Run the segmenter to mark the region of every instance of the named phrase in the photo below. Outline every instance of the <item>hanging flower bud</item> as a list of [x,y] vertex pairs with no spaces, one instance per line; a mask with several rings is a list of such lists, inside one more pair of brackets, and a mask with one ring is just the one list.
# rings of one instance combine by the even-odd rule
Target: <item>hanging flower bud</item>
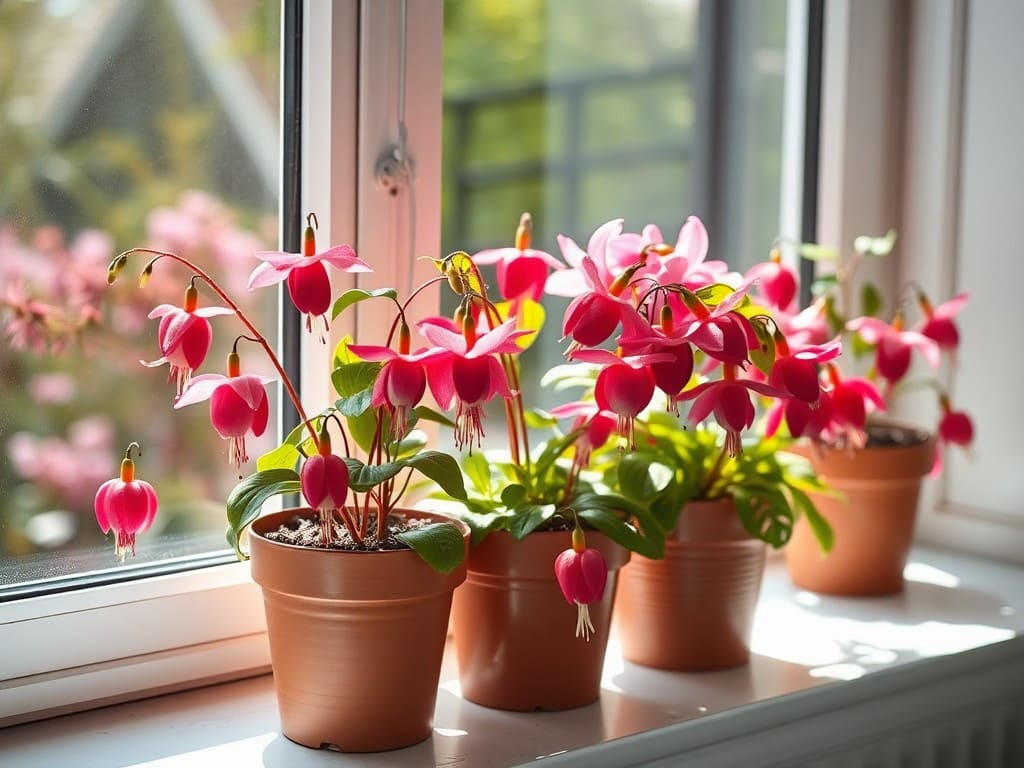
[[129,550],[135,556],[136,534],[149,528],[158,512],[158,499],[152,486],[146,482],[135,478],[135,467],[129,453],[133,447],[139,449],[138,443],[133,442],[128,447],[121,465],[119,478],[108,480],[99,487],[94,500],[94,511],[99,525],[104,534],[112,530],[115,534],[115,552],[122,563]]
[[577,614],[576,637],[584,636],[588,642],[595,631],[589,612],[589,605],[600,601],[604,595],[608,570],[605,558],[599,550],[586,548],[584,531],[578,525],[572,533],[572,547],[557,555],[554,565],[555,575],[566,602],[577,604]]
[[331,441],[325,419],[318,434],[317,446],[318,452],[304,461],[300,474],[300,479],[302,492],[308,504],[317,511],[321,529],[321,544],[325,547],[329,547],[333,539],[332,519],[335,512],[343,507],[349,490],[349,473],[347,465],[342,458],[332,453]]

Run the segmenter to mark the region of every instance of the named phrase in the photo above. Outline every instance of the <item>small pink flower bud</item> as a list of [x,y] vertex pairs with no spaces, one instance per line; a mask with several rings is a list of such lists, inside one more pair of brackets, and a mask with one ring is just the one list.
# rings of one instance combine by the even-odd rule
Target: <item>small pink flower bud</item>
[[567,602],[576,604],[578,609],[576,636],[584,635],[589,642],[591,633],[595,631],[589,615],[588,605],[600,601],[603,597],[607,579],[607,564],[600,550],[586,548],[581,529],[575,529],[573,537],[573,546],[558,555],[554,564],[555,575],[561,590]]

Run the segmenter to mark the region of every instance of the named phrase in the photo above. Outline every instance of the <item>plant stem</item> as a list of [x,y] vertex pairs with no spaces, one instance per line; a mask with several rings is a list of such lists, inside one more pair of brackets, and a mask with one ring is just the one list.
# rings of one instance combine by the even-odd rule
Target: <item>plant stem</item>
[[699,499],[704,499],[708,498],[708,494],[721,475],[721,470],[728,455],[726,448],[724,444],[712,468],[701,485],[697,497]]
[[254,339],[262,346],[270,361],[278,373],[288,396],[301,420],[306,425],[315,445],[317,441],[317,435],[296,391],[282,364],[266,338],[252,322],[244,312],[221,287],[215,279],[191,261],[174,253],[145,248],[134,248],[120,254],[117,258],[126,257],[134,253],[145,253],[159,257],[166,257],[178,262],[197,275],[233,310],[240,321],[253,335]]

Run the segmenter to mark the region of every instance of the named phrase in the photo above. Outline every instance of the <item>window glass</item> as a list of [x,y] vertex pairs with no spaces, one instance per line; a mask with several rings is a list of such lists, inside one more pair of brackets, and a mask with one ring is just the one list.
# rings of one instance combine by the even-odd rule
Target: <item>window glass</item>
[[[148,257],[135,255],[113,288],[106,285],[107,264],[119,252],[138,245],[170,250],[195,261],[221,281],[274,340],[278,299],[272,290],[249,295],[245,288],[254,250],[276,247],[279,157],[279,1],[183,3],[159,0],[39,0],[0,4],[0,230],[0,588],[115,568],[124,573],[146,562],[183,559],[225,548],[223,501],[240,474],[228,464],[227,444],[210,428],[206,404],[173,411],[175,384],[168,381],[168,366],[143,367],[138,362],[158,359],[157,321],[146,316],[159,303],[181,306],[190,273],[164,258],[146,285],[136,282]],[[93,514],[93,496],[100,483],[115,476],[126,446],[134,440],[143,447],[136,474],[156,487],[162,505],[153,527],[139,537],[136,556],[119,567],[111,535],[103,536]],[[213,317],[213,345],[200,372],[223,372],[225,356],[241,327],[233,317]],[[270,373],[251,345],[241,350],[246,372]],[[266,450],[276,437],[273,418],[267,434],[248,445],[251,458]],[[199,306],[221,304],[207,287],[199,284]]]
[[[639,232],[646,224],[656,224],[671,244],[688,214],[700,215],[710,232],[710,258],[726,260],[739,271],[766,257],[779,231],[786,12],[786,0],[751,3],[701,2],[690,0],[449,0],[445,3],[443,239],[444,252],[510,246],[521,211],[533,213],[533,246],[560,256],[555,235],[566,234],[584,246],[593,229],[609,219],[624,218],[626,231]],[[557,337],[565,301],[545,296],[546,335],[522,356],[524,396],[531,405],[554,405],[530,370],[544,370],[556,361],[561,349]]]

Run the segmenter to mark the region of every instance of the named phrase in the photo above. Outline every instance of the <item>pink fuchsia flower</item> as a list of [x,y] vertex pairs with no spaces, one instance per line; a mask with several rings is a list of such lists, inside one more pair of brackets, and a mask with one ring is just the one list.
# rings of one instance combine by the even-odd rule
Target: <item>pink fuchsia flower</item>
[[796,298],[799,282],[796,272],[791,266],[783,263],[778,249],[773,249],[769,261],[758,264],[747,271],[745,277],[749,280],[754,280],[758,282],[760,294],[764,297],[771,308],[789,312]]
[[[621,234],[623,219],[617,219],[606,222],[593,232],[584,251],[573,239],[561,234],[556,238],[568,269],[557,271],[548,276],[545,289],[548,294],[567,297],[577,297],[586,292],[594,290],[597,284],[607,287],[611,285],[620,273],[612,268],[607,261],[608,240]],[[588,258],[592,263],[592,269],[588,272],[584,271],[583,264]]]
[[321,544],[325,547],[329,546],[333,538],[332,519],[335,512],[343,508],[349,491],[349,471],[344,459],[332,453],[331,442],[325,421],[318,434],[317,453],[305,459],[300,474],[300,482],[303,495],[309,505],[317,511],[321,530]]
[[425,393],[426,377],[425,360],[445,353],[441,348],[422,349],[413,354],[408,353],[408,329],[405,325],[400,336],[400,348],[407,350],[398,352],[383,346],[350,344],[347,349],[360,359],[373,362],[384,362],[374,383],[371,395],[371,406],[375,408],[385,407],[391,417],[392,438],[397,441],[405,435],[409,414],[419,403]]
[[604,366],[598,373],[594,389],[594,398],[599,409],[617,414],[617,431],[627,442],[631,449],[635,447],[635,419],[651,402],[655,388],[655,379],[650,367],[653,362],[671,362],[670,356],[662,353],[633,355],[621,357],[603,349],[574,350],[570,354],[571,359],[600,364]]
[[959,332],[953,318],[966,306],[968,299],[968,294],[962,293],[947,301],[933,308],[928,299],[923,292],[918,292],[918,300],[925,317],[923,321],[914,329],[935,342],[941,350],[955,351],[959,343]]
[[876,370],[892,386],[905,376],[910,366],[912,349],[919,349],[933,369],[939,365],[939,350],[936,342],[916,331],[903,331],[902,315],[898,315],[891,325],[877,318],[867,317],[855,318],[847,323],[847,328],[857,333],[869,344],[876,345]]
[[426,339],[441,351],[423,359],[429,387],[438,405],[443,409],[448,410],[454,401],[456,408],[455,444],[459,448],[472,444],[474,436],[479,447],[483,436],[483,405],[497,395],[507,398],[512,396],[503,367],[497,356],[503,354],[516,354],[520,350],[515,340],[534,331],[516,330],[514,318],[477,337],[472,317],[468,316],[460,334],[452,322],[439,317],[422,320],[417,327]]
[[630,335],[642,334],[647,326],[630,302],[621,298],[632,275],[630,271],[624,272],[612,281],[610,287],[603,282],[597,264],[588,256],[584,256],[579,269],[589,289],[577,296],[566,309],[563,320],[562,337],[571,337],[577,346],[592,347],[601,344],[612,335],[621,321]]
[[222,438],[229,440],[229,463],[238,467],[249,460],[245,444],[245,436],[250,432],[258,438],[265,431],[269,417],[269,405],[265,387],[273,378],[253,374],[241,375],[239,358],[235,351],[228,356],[228,376],[217,374],[205,374],[192,378],[191,383],[174,405],[175,409],[210,399],[210,423]]
[[169,304],[160,304],[149,313],[149,318],[160,318],[158,329],[158,342],[163,356],[154,361],[141,363],[148,367],[156,367],[168,363],[169,367],[168,381],[176,381],[176,396],[180,396],[189,383],[194,372],[204,361],[212,342],[212,328],[207,318],[220,315],[233,314],[233,310],[219,306],[198,308],[198,290],[191,284],[186,290],[182,309]]
[[577,476],[581,470],[589,466],[592,451],[605,445],[617,428],[618,418],[614,412],[600,409],[594,402],[577,402],[564,404],[551,409],[550,414],[557,419],[574,418],[570,431],[580,433],[574,444],[575,452],[572,467],[572,475]]
[[828,441],[855,448],[863,447],[866,442],[866,428],[868,415],[875,411],[883,411],[887,408],[884,399],[874,384],[866,379],[855,377],[843,379],[834,364],[829,363],[826,368],[831,386],[830,392],[822,395],[823,401],[827,395],[829,402],[829,421],[820,434]]
[[695,216],[689,216],[679,231],[675,245],[668,253],[661,253],[655,269],[652,274],[656,281],[662,285],[677,284],[689,289],[694,290],[707,285],[725,281],[729,272],[728,265],[723,261],[713,260],[707,261],[709,242],[708,234],[701,220]]
[[734,457],[742,452],[741,433],[752,425],[755,415],[755,409],[750,398],[751,390],[766,397],[779,398],[787,397],[787,393],[762,382],[736,378],[736,366],[725,365],[722,379],[705,383],[683,393],[679,399],[694,401],[687,419],[691,424],[698,424],[713,413],[717,422],[726,432],[725,447],[728,454]]
[[942,412],[937,430],[937,444],[930,476],[937,477],[941,474],[944,462],[944,453],[946,445],[956,445],[966,450],[970,447],[974,437],[974,429],[972,420],[965,412],[954,410],[949,399],[945,394],[940,394],[940,405]]
[[514,247],[483,250],[471,257],[477,265],[496,264],[496,273],[499,290],[504,299],[514,302],[526,298],[537,302],[543,294],[549,271],[565,269],[565,265],[547,252],[531,248],[532,219],[528,213],[523,213],[517,228]]
[[595,630],[589,614],[589,605],[598,602],[603,598],[607,579],[607,566],[604,556],[599,550],[587,548],[582,528],[576,527],[572,535],[572,547],[559,554],[555,559],[554,570],[560,588],[567,602],[577,606],[576,637],[584,636],[588,642]]
[[807,345],[793,351],[780,332],[775,334],[776,356],[768,382],[773,386],[788,393],[792,397],[812,404],[819,400],[821,390],[818,366],[836,359],[841,353],[842,346],[839,337],[824,345]]
[[325,329],[329,326],[325,315],[331,304],[331,287],[325,263],[345,272],[372,272],[368,264],[359,259],[350,245],[335,246],[321,252],[316,251],[315,233],[312,225],[308,223],[304,233],[302,254],[289,253],[278,251],[260,251],[255,254],[263,263],[257,266],[250,275],[248,284],[249,290],[276,284],[287,279],[289,293],[296,308],[306,316],[306,329],[312,331],[312,317],[317,316],[322,317]]
[[816,402],[812,404],[797,398],[787,398],[774,401],[766,413],[765,426],[765,435],[770,438],[777,433],[782,423],[785,422],[790,435],[795,438],[804,437],[819,440],[831,422],[833,409],[831,394],[823,391]]
[[148,529],[154,520],[158,510],[158,501],[156,493],[150,483],[135,478],[135,466],[130,457],[131,447],[139,448],[138,443],[131,443],[126,451],[121,466],[119,477],[104,482],[97,491],[94,501],[94,509],[98,524],[104,534],[112,530],[116,533],[115,552],[122,563],[128,551],[135,555],[136,535]]
[[[688,311],[692,318],[688,323],[684,321],[676,337],[688,340],[710,357],[727,364],[740,365],[748,361],[749,351],[758,347],[759,343],[751,322],[745,317],[733,311],[745,297],[751,283],[745,283],[711,308],[703,302],[697,294],[687,289],[681,289],[679,304],[675,307],[674,312]],[[632,344],[638,340],[630,337],[627,343]],[[624,335],[624,344],[629,334]]]

